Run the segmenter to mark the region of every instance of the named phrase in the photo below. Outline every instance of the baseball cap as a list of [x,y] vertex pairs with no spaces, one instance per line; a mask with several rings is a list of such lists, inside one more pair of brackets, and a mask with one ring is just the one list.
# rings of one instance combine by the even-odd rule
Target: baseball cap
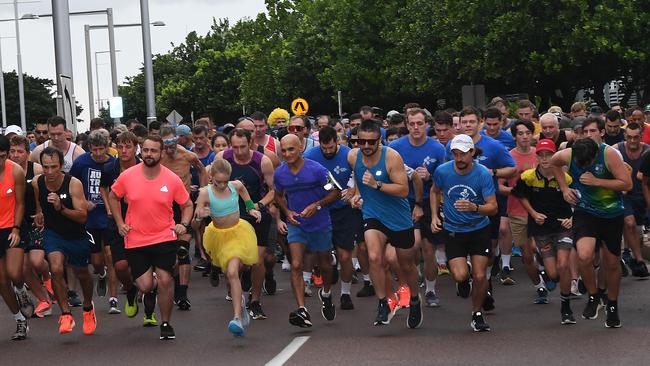
[[5,136],[10,134],[12,133],[18,135],[22,135],[23,133],[22,129],[19,126],[15,125],[11,125],[5,128],[4,134]]
[[463,152],[467,152],[474,148],[474,144],[472,138],[469,136],[465,134],[460,134],[456,136],[455,136],[451,142],[450,149],[451,150],[455,150],[453,149],[459,150]]
[[227,135],[228,134],[234,129],[235,129],[235,125],[231,123],[226,123],[228,124],[223,125],[220,129],[221,132]]
[[399,112],[395,110],[392,110],[388,112],[386,116],[388,117],[386,118],[390,118],[393,115],[399,114]]
[[537,154],[538,153],[542,151],[548,151],[554,154],[557,150],[555,143],[552,140],[548,139],[543,139],[539,141],[538,140],[536,147],[535,146]]
[[181,136],[186,136],[191,135],[191,130],[189,126],[181,124],[176,127],[176,135],[180,137]]

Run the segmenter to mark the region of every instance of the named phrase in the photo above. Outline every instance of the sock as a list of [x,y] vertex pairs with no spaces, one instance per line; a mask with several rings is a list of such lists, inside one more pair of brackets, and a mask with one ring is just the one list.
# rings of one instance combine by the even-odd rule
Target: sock
[[351,282],[347,282],[341,281],[341,295],[345,294],[350,295],[351,287]]
[[571,310],[570,307],[570,294],[565,294],[561,293],[561,311],[564,313],[568,312]]
[[144,309],[146,317],[150,317],[153,313],[155,309],[156,299],[156,295],[154,291],[148,293],[143,296],[143,303],[145,310]]
[[137,288],[133,283],[129,289],[128,289],[126,294],[127,300],[130,304],[134,303],[136,295],[137,295]]
[[489,281],[491,278],[491,276],[492,266],[487,266],[486,271],[486,277]]
[[179,285],[178,288],[179,295],[178,297],[182,299],[187,297],[187,293],[188,285]]
[[431,292],[435,293],[436,280],[430,281],[425,279],[426,287],[426,292]]
[[311,279],[312,273],[310,272],[303,271],[303,279],[305,283],[311,283]]
[[371,282],[371,280],[369,274],[363,274],[363,278],[364,282]]
[[447,260],[446,253],[443,251],[438,249],[437,248],[435,252],[436,262],[440,265],[446,265]]
[[16,321],[26,321],[26,319],[19,310],[15,315],[14,313],[14,317]]
[[598,295],[602,297],[603,299],[606,295],[606,289],[598,288]]
[[608,305],[607,303],[608,308],[614,307],[615,309],[617,306],[617,300],[608,300]]
[[411,295],[410,299],[410,303],[414,303],[414,304],[419,302],[419,295],[416,293],[415,295]]
[[502,267],[503,268],[510,268],[511,255],[507,255],[503,254],[501,255]]
[[88,312],[92,310],[93,310],[93,306],[92,305],[88,307],[84,306],[83,307],[83,311]]
[[324,288],[321,292],[321,296],[324,298],[329,298],[331,295],[331,288],[330,291],[325,292]]

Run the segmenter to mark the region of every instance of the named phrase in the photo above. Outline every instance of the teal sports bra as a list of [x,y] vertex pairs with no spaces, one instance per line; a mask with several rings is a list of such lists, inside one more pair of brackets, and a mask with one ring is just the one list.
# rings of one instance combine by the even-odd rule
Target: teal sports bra
[[210,208],[211,216],[215,218],[222,217],[235,213],[239,211],[239,197],[238,193],[236,189],[230,181],[227,185],[231,192],[231,195],[227,198],[223,199],[215,197],[214,192],[213,194],[212,184],[208,185]]

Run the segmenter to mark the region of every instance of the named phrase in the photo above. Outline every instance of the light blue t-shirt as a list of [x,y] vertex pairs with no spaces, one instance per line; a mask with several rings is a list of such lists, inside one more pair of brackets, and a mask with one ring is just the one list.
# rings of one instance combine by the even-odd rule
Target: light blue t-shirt
[[[498,169],[508,167],[514,167],[517,165],[509,152],[503,145],[494,139],[488,136],[481,135],[480,140],[474,145],[482,152],[477,157],[478,162],[489,170],[494,169]],[[453,161],[453,156],[451,153],[450,147],[451,141],[449,141],[446,147],[447,154],[447,158],[449,161]],[[497,189],[498,185],[497,178],[493,177],[494,188]]]
[[[402,137],[390,143],[389,147],[397,151],[403,159],[405,164],[411,168],[415,169],[419,167],[425,167],[432,176],[438,166],[444,162],[445,158],[445,149],[443,145],[436,140],[428,137],[425,143],[419,146],[415,146],[410,143],[408,136],[402,136]],[[430,180],[424,182],[424,191],[423,198],[428,198],[432,184]],[[409,192],[408,196],[409,200],[414,200],[415,194],[411,180],[409,183]]]
[[454,203],[460,199],[466,199],[476,204],[481,205],[485,204],[485,198],[491,196],[495,196],[495,190],[491,175],[485,167],[475,162],[473,168],[469,174],[463,175],[459,175],[454,169],[454,161],[450,161],[441,165],[434,173],[433,180],[436,186],[443,194],[443,208],[444,220],[443,225],[444,229],[450,232],[471,232],[486,227],[490,222],[489,218],[474,212],[460,212],[454,207]]
[[[347,157],[349,152],[351,149],[345,145],[340,145],[339,150],[333,158],[327,159],[323,154],[320,146],[314,147],[311,148],[304,153],[304,158],[310,159],[317,162],[326,168],[334,177],[344,190],[347,186],[347,184],[350,179],[352,171],[348,163]],[[327,208],[334,209],[346,206],[345,202],[339,199]]]
[[[516,145],[515,141],[513,137],[509,132],[500,129],[499,134],[496,138],[493,138],[505,146],[505,148],[509,151],[513,149]],[[481,135],[489,137],[492,137],[486,134],[488,133],[484,129],[480,131]]]

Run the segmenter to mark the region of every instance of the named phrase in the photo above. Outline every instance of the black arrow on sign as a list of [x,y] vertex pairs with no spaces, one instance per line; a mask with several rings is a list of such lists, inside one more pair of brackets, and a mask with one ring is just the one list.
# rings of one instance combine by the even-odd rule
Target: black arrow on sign
[[300,101],[298,102],[297,102],[294,108],[294,110],[299,110],[303,112],[305,111],[305,108],[302,102]]

